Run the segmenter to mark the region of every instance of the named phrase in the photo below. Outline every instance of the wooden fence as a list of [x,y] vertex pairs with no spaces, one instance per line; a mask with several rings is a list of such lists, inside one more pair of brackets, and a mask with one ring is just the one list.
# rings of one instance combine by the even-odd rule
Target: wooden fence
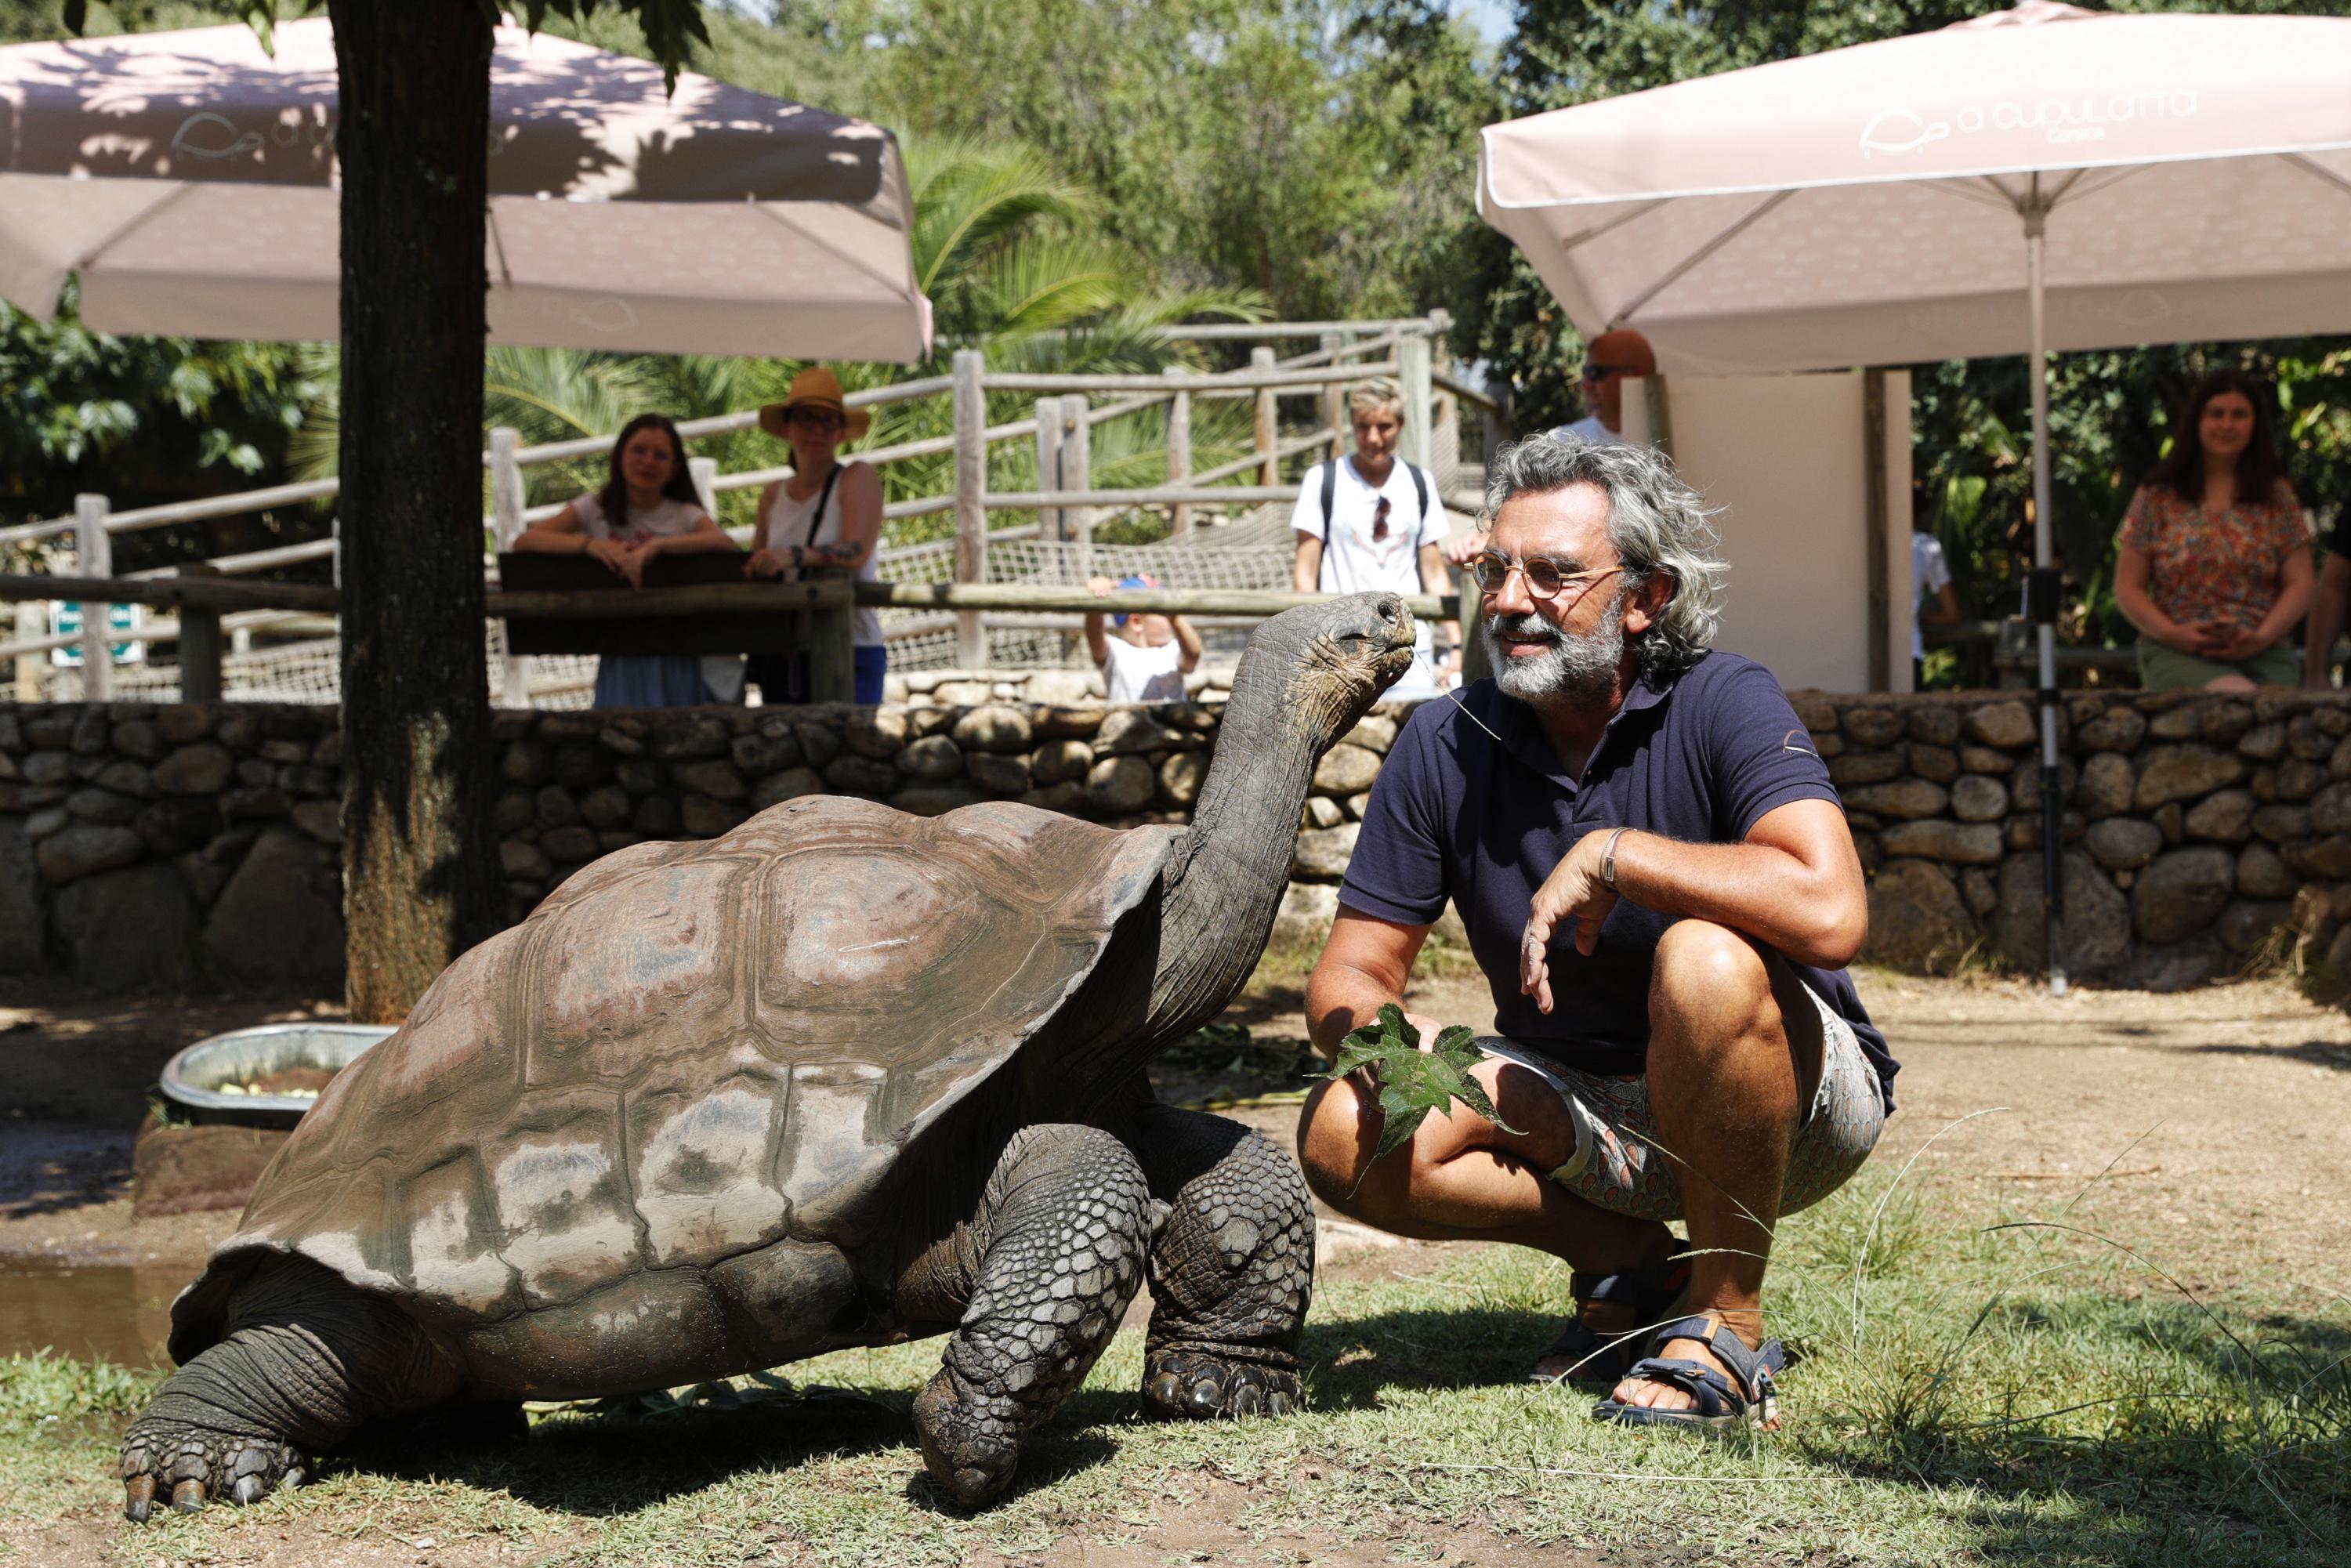
[[[1299,486],[1280,481],[1281,464],[1302,455],[1336,456],[1347,449],[1346,388],[1372,375],[1396,378],[1406,399],[1403,456],[1446,480],[1456,471],[1465,413],[1475,411],[1491,442],[1502,411],[1437,369],[1448,319],[1442,311],[1405,319],[1178,328],[1168,336],[1208,341],[1255,341],[1248,369],[1202,374],[1172,367],[1163,375],[992,372],[979,350],[955,351],[948,373],[850,393],[846,402],[865,409],[944,397],[952,401],[952,433],[853,454],[876,466],[952,455],[952,481],[945,493],[900,498],[884,507],[885,520],[948,514],[954,521],[949,585],[959,591],[989,585],[989,547],[1023,539],[1061,540],[1085,555],[1103,517],[1144,507],[1165,513],[1171,541],[1188,538],[1202,507],[1249,508],[1294,501]],[[96,636],[49,630],[46,602],[80,598],[86,632],[103,627],[108,603],[136,602],[179,612],[109,640],[178,643],[183,669],[217,691],[221,638],[245,631],[318,631],[334,591],[236,597],[232,579],[300,562],[338,559],[336,538],[188,562],[119,579],[111,572],[112,538],[129,531],[243,515],[334,497],[340,482],[327,478],[177,503],[114,511],[102,494],[80,496],[74,516],[0,528],[0,547],[72,540],[76,578],[39,578],[51,591],[27,599],[0,657],[15,657],[20,700],[45,696],[50,650],[96,644]],[[603,455],[612,438],[603,435],[526,446],[513,429],[494,429],[482,457],[488,481],[485,571],[495,573],[494,553],[562,505],[527,506],[526,471],[535,465]],[[988,664],[987,627],[1099,607],[1082,593],[938,594],[929,583],[895,583],[884,605],[927,608],[952,616],[956,663],[973,669]],[[1148,411],[1165,429],[1166,482],[1128,489],[1091,483],[1092,434],[1106,423]],[[1195,405],[1206,400],[1239,400],[1251,404],[1250,446],[1239,458],[1196,469],[1191,430]],[[690,457],[695,485],[715,514],[717,496],[789,477],[789,465],[724,472],[714,458]],[[1040,488],[990,490],[988,453],[1008,443],[1033,443]],[[679,423],[687,442],[752,429],[756,410]],[[509,656],[498,678],[502,701],[516,707],[531,703],[524,660]],[[115,671],[107,658],[84,658],[83,695],[110,696]],[[1010,393],[1034,400],[1029,417],[989,424],[989,400]],[[111,600],[65,588],[68,581],[163,584],[154,591],[110,589]],[[1315,349],[1280,359],[1267,340],[1315,339]],[[1283,401],[1307,401],[1311,411],[1283,435]],[[991,513],[1033,513],[1035,520],[992,527]],[[1451,503],[1474,509],[1474,497],[1454,493]]]
[[[837,572],[798,582],[745,582],[623,590],[492,591],[486,596],[486,615],[496,619],[577,620],[690,615],[720,612],[799,612],[809,617],[812,699],[845,703],[852,695],[852,608],[942,608],[957,612],[1166,613],[1261,618],[1325,599],[1325,594],[1155,589],[1092,591],[1022,584],[860,582]],[[89,603],[134,603],[176,610],[183,701],[211,701],[221,696],[221,624],[228,613],[278,611],[319,615],[337,612],[340,591],[329,586],[236,581],[198,572],[164,579],[65,577],[45,574],[0,574],[0,602],[22,602],[64,596]],[[1457,596],[1400,595],[1416,616],[1449,620],[1459,614]]]

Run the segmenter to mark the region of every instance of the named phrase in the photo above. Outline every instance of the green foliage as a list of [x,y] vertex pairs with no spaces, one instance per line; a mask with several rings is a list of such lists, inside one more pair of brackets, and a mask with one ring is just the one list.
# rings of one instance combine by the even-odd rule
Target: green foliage
[[1440,1110],[1450,1119],[1456,1099],[1505,1132],[1519,1132],[1503,1123],[1482,1087],[1469,1074],[1469,1068],[1485,1058],[1470,1030],[1458,1024],[1443,1030],[1430,1048],[1421,1049],[1419,1033],[1394,1003],[1380,1007],[1374,1021],[1351,1031],[1343,1040],[1332,1069],[1311,1076],[1336,1081],[1365,1068],[1371,1069],[1379,1086],[1379,1103],[1384,1117],[1383,1130],[1369,1166],[1408,1142],[1431,1110]]
[[1175,281],[1255,287],[1284,319],[1403,313],[1434,301],[1454,286],[1447,266],[1476,218],[1463,203],[1475,161],[1475,131],[1499,104],[1474,38],[1438,5],[1352,3],[1249,8],[1227,0],[1035,0],[1017,6],[987,0],[871,0],[841,8],[841,34],[875,40],[868,112],[916,135],[979,136],[1027,144],[1101,197],[1103,228]]
[[[6,411],[0,418],[0,518],[15,523],[70,514],[77,490],[103,490],[118,509],[250,487],[276,477],[319,388],[304,371],[300,350],[284,345],[112,336],[89,329],[78,319],[77,291],[69,283],[54,318],[47,323],[0,301],[0,386],[7,389]],[[306,512],[299,508],[277,517],[239,519],[122,535],[116,543],[116,566],[125,571],[217,549],[253,548],[305,536]]]
[[123,1413],[138,1408],[154,1394],[157,1379],[153,1374],[137,1372],[106,1362],[89,1363],[45,1350],[32,1354],[0,1356],[0,1432],[20,1430],[62,1417]]

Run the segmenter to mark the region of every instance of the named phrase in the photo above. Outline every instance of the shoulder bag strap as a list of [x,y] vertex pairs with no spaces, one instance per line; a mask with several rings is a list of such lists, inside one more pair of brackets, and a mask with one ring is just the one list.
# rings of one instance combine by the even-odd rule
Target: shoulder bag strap
[[820,530],[826,511],[844,465],[837,462],[829,474],[810,515],[806,535],[800,543],[803,549],[813,546],[815,533]]

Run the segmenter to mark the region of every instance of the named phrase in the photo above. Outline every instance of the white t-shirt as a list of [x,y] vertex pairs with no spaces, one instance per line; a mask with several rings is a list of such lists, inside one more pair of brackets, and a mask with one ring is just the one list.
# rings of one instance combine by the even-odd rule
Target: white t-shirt
[[1157,646],[1136,645],[1113,633],[1107,637],[1107,655],[1102,665],[1109,704],[1180,702],[1185,695],[1185,681],[1180,668],[1181,644],[1175,637]]
[[[1318,587],[1336,594],[1382,590],[1416,595],[1423,591],[1418,564],[1418,550],[1444,539],[1449,528],[1432,478],[1423,473],[1427,502],[1422,507],[1413,477],[1401,459],[1394,462],[1384,482],[1376,488],[1362,478],[1352,457],[1340,460],[1327,538],[1321,501],[1325,465],[1317,465],[1305,474],[1292,519],[1293,531],[1323,542]],[[1390,502],[1385,538],[1374,539],[1377,502],[1383,496]]]
[[1924,604],[1939,595],[1941,590],[1954,581],[1939,540],[1931,534],[1914,530],[1911,542],[1914,592],[1912,596],[1912,637],[1914,660],[1923,660],[1925,648],[1917,612]]
[[665,497],[653,508],[628,507],[626,526],[616,527],[604,514],[599,493],[592,491],[579,496],[571,504],[574,515],[590,538],[615,538],[629,544],[640,544],[655,538],[675,537],[694,532],[705,514],[699,505]]
[[1595,413],[1555,428],[1548,433],[1552,438],[1562,440],[1573,439],[1591,444],[1630,444],[1621,434],[1607,427]]

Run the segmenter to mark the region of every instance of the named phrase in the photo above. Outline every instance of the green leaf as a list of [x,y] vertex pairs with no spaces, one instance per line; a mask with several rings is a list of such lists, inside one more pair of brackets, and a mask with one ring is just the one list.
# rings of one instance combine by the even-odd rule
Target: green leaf
[[1408,1142],[1433,1109],[1450,1116],[1456,1100],[1504,1131],[1519,1133],[1501,1120],[1482,1087],[1469,1074],[1469,1069],[1486,1054],[1476,1046],[1472,1030],[1457,1024],[1442,1030],[1429,1051],[1421,1050],[1419,1031],[1406,1020],[1399,1006],[1383,1005],[1373,1020],[1343,1037],[1332,1069],[1313,1077],[1335,1081],[1368,1068],[1373,1073],[1383,1114],[1383,1130],[1365,1169]]

